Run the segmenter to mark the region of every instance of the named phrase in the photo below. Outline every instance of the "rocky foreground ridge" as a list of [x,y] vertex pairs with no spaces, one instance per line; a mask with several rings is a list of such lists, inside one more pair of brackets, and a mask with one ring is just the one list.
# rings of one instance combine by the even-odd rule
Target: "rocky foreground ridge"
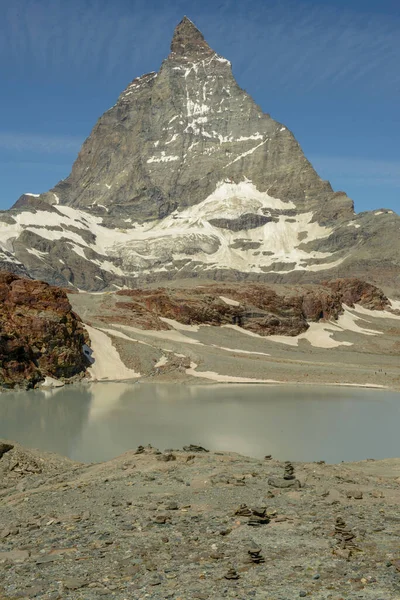
[[17,387],[28,388],[35,386],[49,377],[59,380],[69,380],[83,375],[89,363],[84,352],[84,345],[90,340],[79,318],[73,311],[64,290],[51,286],[44,282],[21,278],[12,273],[0,272],[0,386],[7,388]]
[[82,148],[69,176],[48,192],[41,194],[24,194],[11,209],[0,214],[0,267],[58,285],[93,291],[140,286],[143,282],[202,277],[220,281],[319,282],[328,279],[351,276],[367,280],[388,290],[398,290],[400,282],[400,217],[387,209],[355,214],[353,204],[344,192],[334,192],[330,184],[318,176],[291,132],[264,112],[238,84],[232,74],[230,62],[212,50],[194,24],[185,17],[175,30],[171,45],[171,52],[158,71],[134,79],[122,93],[115,104],[99,119]]
[[398,459],[329,465],[322,461],[311,463],[283,463],[268,456],[263,460],[245,457],[234,453],[209,451],[196,445],[185,446],[183,450],[158,450],[150,446],[141,446],[105,463],[85,465],[58,456],[27,449],[6,440],[0,442],[0,600],[41,598],[45,600],[150,599],[221,600],[225,598],[264,600],[283,600],[302,597],[318,600],[396,600],[400,595],[399,517],[398,512],[400,466]]

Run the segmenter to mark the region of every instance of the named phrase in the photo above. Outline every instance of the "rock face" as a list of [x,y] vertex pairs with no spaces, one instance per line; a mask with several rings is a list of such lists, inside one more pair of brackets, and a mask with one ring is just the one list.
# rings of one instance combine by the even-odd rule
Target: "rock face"
[[9,388],[17,386],[26,387],[33,387],[48,376],[64,380],[84,373],[89,364],[83,352],[83,345],[88,342],[88,337],[78,317],[73,313],[65,292],[61,289],[52,287],[43,282],[24,279],[11,273],[1,272],[0,280],[0,385]]
[[[366,307],[381,310],[389,307],[389,301],[380,289],[355,279],[343,279],[325,283],[320,286],[310,286],[293,290],[291,294],[283,295],[262,284],[230,285],[214,285],[183,289],[173,289],[159,288],[150,290],[142,289],[117,291],[117,296],[130,300],[117,302],[116,307],[125,311],[123,322],[128,322],[144,329],[166,330],[170,328],[167,320],[171,319],[185,325],[235,325],[263,336],[274,335],[296,336],[309,328],[307,321],[336,320],[343,311],[343,304],[351,306],[358,303]],[[114,322],[118,322],[118,317],[114,317]]]
[[69,176],[50,191],[40,195],[24,194],[11,210],[1,215],[0,245],[4,252],[4,260],[14,260],[15,268],[55,284],[96,291],[115,285],[133,285],[139,281],[202,276],[220,280],[244,279],[274,281],[310,282],[351,275],[394,286],[400,282],[400,218],[391,211],[383,210],[355,215],[352,201],[342,192],[334,192],[329,182],[321,180],[303,153],[292,133],[261,110],[233,78],[230,63],[212,50],[192,22],[185,17],[175,30],[169,55],[158,70],[133,80],[110,109],[101,117],[83,146]]
[[283,298],[265,286],[250,285],[239,289],[228,286],[215,286],[184,289],[168,290],[161,288],[153,290],[122,290],[117,294],[131,298],[130,302],[119,303],[115,306],[133,313],[136,325],[140,324],[143,328],[168,329],[168,322],[162,319],[172,319],[186,325],[197,325],[204,324],[217,326],[226,325],[237,325],[247,330],[263,335],[279,334],[286,335],[297,335],[307,330],[308,325],[302,310],[301,298],[295,297]]
[[375,310],[383,310],[388,307],[388,299],[380,289],[366,282],[354,278],[352,279],[341,279],[325,282],[326,286],[341,297],[341,302],[351,307],[353,307],[356,303],[368,309]]
[[[252,182],[261,203],[264,199],[267,217],[272,207],[284,212],[296,207],[298,211],[320,210],[325,202],[333,216],[353,218],[353,204],[347,197],[333,194],[331,186],[318,177],[289,130],[266,115],[237,84],[232,74],[230,62],[216,54],[208,45],[201,34],[189,19],[185,18],[177,27],[171,45],[171,53],[158,73],[151,73],[134,80],[120,96],[116,105],[103,115],[84,144],[70,176],[54,188],[47,198],[54,205],[55,193],[62,204],[85,210],[89,209],[102,216],[108,211],[108,220],[119,218],[140,222],[162,218],[202,202],[225,182],[237,185],[222,188],[234,212],[241,216],[243,210],[235,211],[239,184],[244,182],[244,175]],[[254,207],[250,201],[247,208],[262,216],[262,205]],[[244,190],[251,190],[252,186],[242,186]]]

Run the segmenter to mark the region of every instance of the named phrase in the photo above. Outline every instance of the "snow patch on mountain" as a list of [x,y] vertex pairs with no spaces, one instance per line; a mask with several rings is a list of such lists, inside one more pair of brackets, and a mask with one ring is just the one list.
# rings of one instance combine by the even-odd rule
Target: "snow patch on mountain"
[[[243,182],[235,183],[227,179],[218,183],[215,190],[203,201],[180,211],[176,210],[164,219],[142,223],[130,223],[127,229],[110,228],[103,225],[103,218],[89,213],[59,204],[51,211],[41,210],[21,212],[13,215],[13,222],[0,221],[0,249],[13,254],[14,243],[25,229],[50,242],[61,242],[77,255],[93,263],[105,271],[121,277],[134,276],[141,272],[147,273],[181,269],[175,263],[184,260],[185,265],[192,263],[192,268],[210,270],[218,268],[258,273],[272,270],[276,273],[287,273],[294,270],[305,270],[316,271],[336,266],[343,261],[344,257],[336,258],[329,252],[305,251],[303,243],[328,237],[333,230],[313,221],[313,212],[304,212],[292,216],[295,204],[269,195],[267,191],[260,191],[253,182],[246,178]],[[258,216],[261,224],[239,231],[217,225],[216,220],[227,222],[249,215]],[[31,248],[27,251],[42,261],[46,261],[46,253],[40,248]],[[68,255],[59,257],[68,264]],[[265,225],[263,219],[270,219]]]

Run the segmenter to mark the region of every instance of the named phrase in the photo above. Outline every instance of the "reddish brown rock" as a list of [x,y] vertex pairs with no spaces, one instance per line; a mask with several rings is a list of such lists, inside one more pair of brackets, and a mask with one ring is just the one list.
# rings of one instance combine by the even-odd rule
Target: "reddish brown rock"
[[113,317],[114,322],[128,322],[144,329],[153,329],[160,330],[170,328],[161,318],[172,319],[187,325],[210,325],[217,326],[235,324],[245,329],[264,336],[276,334],[294,336],[306,331],[308,327],[307,321],[336,320],[343,311],[343,304],[353,306],[356,302],[368,308],[383,310],[388,304],[388,300],[381,290],[370,284],[356,279],[340,279],[326,282],[321,285],[291,287],[284,286],[279,294],[265,284],[213,284],[187,288],[169,288],[122,290],[116,294],[131,300],[116,303],[116,308],[124,311]]
[[83,346],[89,339],[78,316],[73,312],[64,290],[51,286],[44,282],[24,279],[7,272],[0,272],[0,386],[11,388],[16,386],[33,387],[47,376],[64,380],[84,373],[89,364],[83,352]]
[[[144,328],[163,329],[169,328],[159,317],[172,319],[184,324],[201,325],[201,324],[218,326],[230,324],[235,324],[261,335],[281,334],[294,336],[309,328],[302,309],[302,297],[281,297],[265,285],[253,284],[240,287],[227,285],[221,286],[202,286],[197,288],[183,289],[121,290],[117,295],[128,296],[132,299],[131,303],[117,303],[116,307],[132,310],[137,318],[136,324]],[[220,297],[222,296],[239,303],[238,305],[229,304]]]
[[368,309],[377,310],[384,310],[390,306],[389,301],[381,289],[371,284],[356,278],[348,278],[322,282],[328,288],[333,292],[338,294],[342,303],[352,307],[357,303]]
[[302,299],[302,310],[307,320],[317,322],[321,320],[328,320],[332,319],[336,320],[342,311],[342,305],[339,294],[335,294],[319,288],[316,286],[315,290],[306,292]]

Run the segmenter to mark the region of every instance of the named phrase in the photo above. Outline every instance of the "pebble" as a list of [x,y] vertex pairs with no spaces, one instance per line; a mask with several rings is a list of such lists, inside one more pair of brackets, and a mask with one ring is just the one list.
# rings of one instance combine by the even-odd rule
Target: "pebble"
[[248,522],[248,526],[257,527],[262,525],[267,524],[271,521],[268,517],[262,517],[254,515],[255,516],[250,517]]
[[29,558],[30,554],[30,552],[26,550],[10,550],[12,551],[4,552],[0,552],[0,562],[4,560],[15,562],[23,562]]
[[76,590],[84,587],[88,584],[85,580],[71,577],[64,580],[63,583],[64,588],[70,590]]
[[157,515],[154,519],[154,523],[162,525],[166,524],[167,520],[169,520],[169,518],[165,515]]
[[0,534],[0,539],[6,539],[7,537],[17,535],[19,532],[19,528],[17,527],[6,527]]
[[161,585],[162,581],[162,577],[158,574],[154,573],[156,574],[152,574],[148,579],[148,581],[149,585],[154,586],[156,586]]

